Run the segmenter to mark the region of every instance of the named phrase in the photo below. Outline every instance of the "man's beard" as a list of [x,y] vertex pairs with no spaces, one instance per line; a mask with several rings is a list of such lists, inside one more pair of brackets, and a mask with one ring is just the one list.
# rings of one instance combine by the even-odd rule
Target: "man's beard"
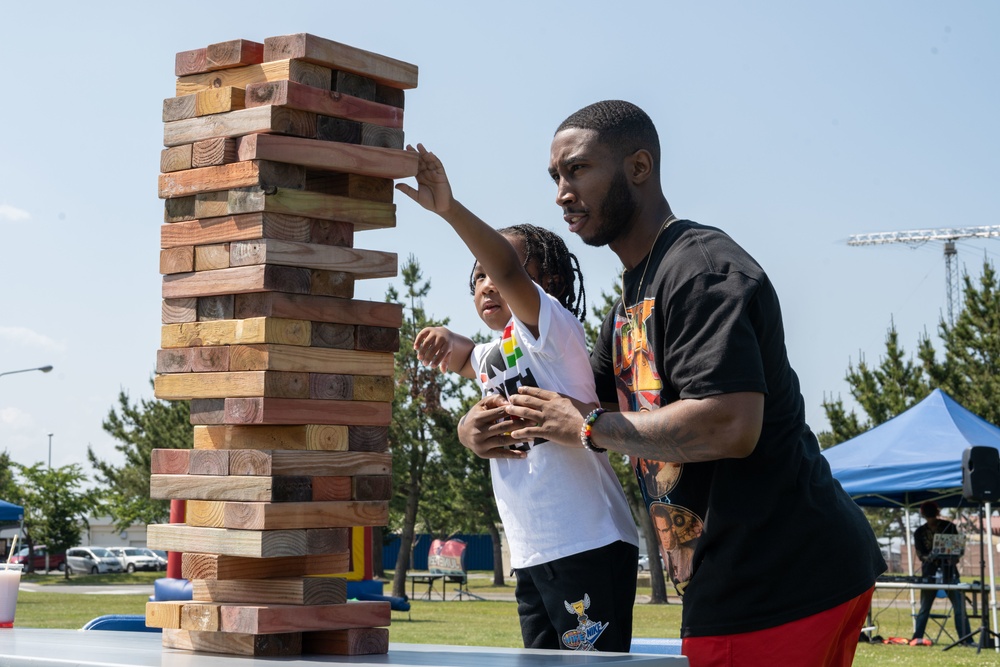
[[618,169],[599,208],[600,224],[589,238],[580,238],[588,245],[598,247],[607,245],[612,242],[630,227],[637,208],[636,202],[629,188],[627,179],[623,169]]

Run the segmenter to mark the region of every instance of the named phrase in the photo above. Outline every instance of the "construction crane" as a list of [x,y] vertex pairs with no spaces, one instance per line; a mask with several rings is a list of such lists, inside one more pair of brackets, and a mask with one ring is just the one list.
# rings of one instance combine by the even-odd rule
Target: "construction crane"
[[848,246],[875,245],[893,243],[921,244],[930,241],[944,241],[944,253],[946,272],[946,295],[949,326],[954,326],[955,309],[960,307],[960,283],[955,240],[969,238],[987,238],[1000,236],[1000,225],[995,226],[984,226],[867,233],[851,235],[848,240]]

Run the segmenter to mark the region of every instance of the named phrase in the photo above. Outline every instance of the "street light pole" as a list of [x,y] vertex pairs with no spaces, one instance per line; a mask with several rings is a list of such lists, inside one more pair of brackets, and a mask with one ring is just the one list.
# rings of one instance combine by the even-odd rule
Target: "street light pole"
[[23,369],[12,371],[0,372],[0,376],[18,373],[28,372],[35,371],[39,371],[45,373],[50,372],[54,367],[50,365],[43,366],[34,368]]
[[51,469],[51,463],[52,441],[53,433],[48,433],[48,468]]

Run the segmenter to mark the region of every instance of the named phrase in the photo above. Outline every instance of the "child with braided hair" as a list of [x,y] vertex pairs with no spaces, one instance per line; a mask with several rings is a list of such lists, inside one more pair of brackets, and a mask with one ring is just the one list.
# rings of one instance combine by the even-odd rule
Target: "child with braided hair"
[[[515,591],[524,647],[628,652],[630,646],[638,551],[637,530],[618,480],[605,453],[538,440],[522,444],[502,458],[490,458],[494,493],[509,545],[517,582]],[[495,230],[455,200],[441,161],[420,144],[406,149],[419,154],[417,189],[400,182],[396,188],[449,223],[477,258],[469,284],[479,316],[493,330],[503,333],[499,339],[480,345],[441,326],[423,329],[413,343],[420,362],[478,380],[485,395],[496,393],[506,398],[525,385],[556,391],[596,408],[597,397],[582,325],[585,298],[579,264],[560,236],[531,224]]]

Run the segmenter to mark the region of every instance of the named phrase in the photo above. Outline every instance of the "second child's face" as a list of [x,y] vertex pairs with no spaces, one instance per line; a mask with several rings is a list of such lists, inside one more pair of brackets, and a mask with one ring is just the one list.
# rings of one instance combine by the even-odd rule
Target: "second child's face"
[[[477,261],[473,269],[474,297],[474,302],[477,312],[486,325],[493,331],[502,331],[510,320],[512,315],[506,302],[496,287]],[[523,242],[520,238],[512,237],[506,237],[515,249],[522,264],[526,255]],[[540,282],[536,262],[532,262],[527,268],[528,273],[535,282]]]

